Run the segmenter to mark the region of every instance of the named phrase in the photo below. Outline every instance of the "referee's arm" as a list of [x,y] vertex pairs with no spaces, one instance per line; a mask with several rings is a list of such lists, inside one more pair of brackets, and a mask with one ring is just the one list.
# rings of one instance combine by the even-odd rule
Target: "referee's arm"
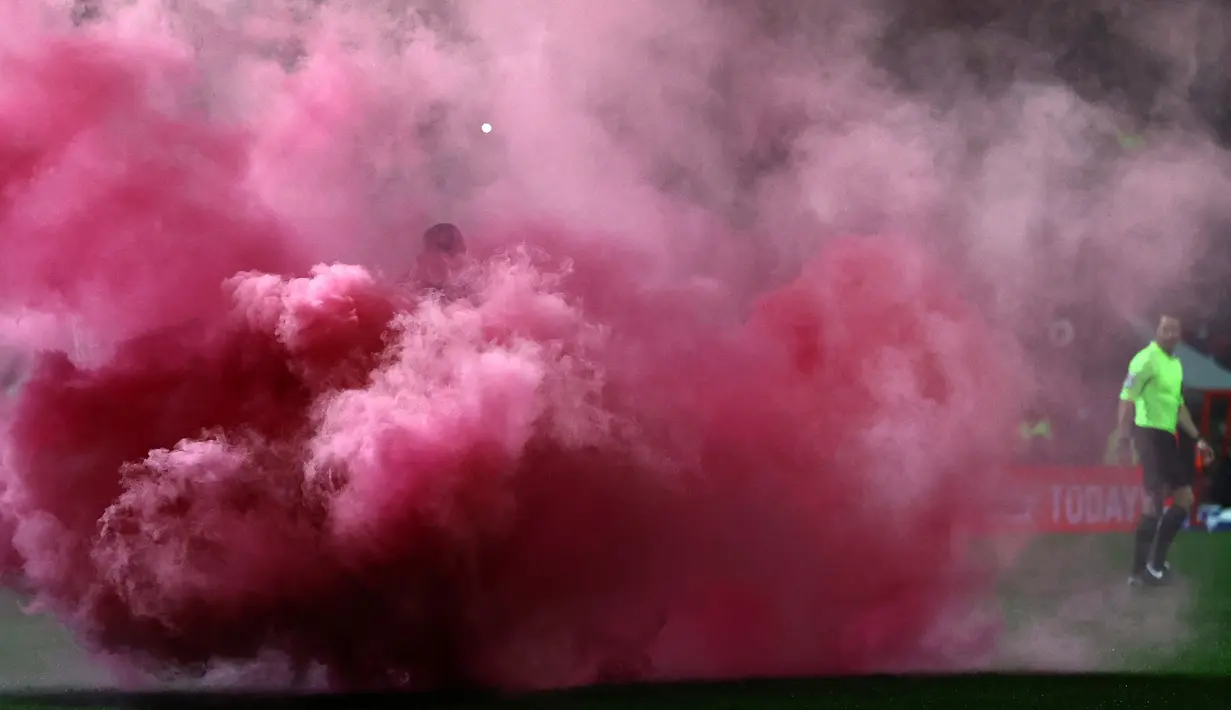
[[1179,426],[1184,432],[1188,436],[1196,442],[1201,442],[1202,440],[1200,432],[1195,423],[1190,412],[1182,399],[1180,406],[1177,419]]
[[1202,436],[1181,396],[1181,401],[1177,421],[1181,429],[1196,442],[1197,450],[1204,465],[1212,464],[1214,457],[1214,451]]
[[1133,423],[1135,411],[1135,403],[1141,396],[1146,385],[1152,377],[1149,360],[1138,355],[1129,365],[1129,371],[1121,391],[1117,420],[1117,440],[1121,442],[1127,439]]

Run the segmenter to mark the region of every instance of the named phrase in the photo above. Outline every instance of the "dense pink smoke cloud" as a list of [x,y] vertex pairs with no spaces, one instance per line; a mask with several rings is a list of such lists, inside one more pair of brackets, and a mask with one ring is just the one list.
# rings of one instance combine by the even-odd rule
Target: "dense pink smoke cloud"
[[[307,12],[290,2],[261,17],[133,2],[83,29],[28,9],[24,30],[0,29],[0,287],[5,344],[33,355],[4,418],[0,553],[6,579],[68,624],[84,645],[129,667],[164,675],[278,659],[297,680],[341,688],[477,685],[536,689],[626,678],[724,677],[979,667],[995,652],[996,621],[979,616],[994,571],[978,566],[966,543],[993,515],[998,472],[1027,377],[1006,337],[968,299],[969,271],[947,264],[955,250],[998,275],[1020,249],[969,245],[950,196],[957,169],[926,158],[948,132],[908,106],[892,119],[918,130],[906,144],[882,123],[846,135],[814,130],[884,113],[888,94],[853,89],[866,67],[852,63],[831,88],[848,103],[818,116],[819,98],[798,92],[808,75],[730,18],[687,2],[668,12],[637,1],[623,10],[491,3],[454,7],[444,30],[394,11],[379,24],[355,10]],[[467,298],[445,303],[405,285],[423,227],[442,218],[459,221],[472,243]],[[744,189],[725,171],[787,133],[805,164]],[[680,69],[730,42],[750,63],[728,69],[745,98],[722,109],[695,79],[714,67]],[[665,62],[660,92],[644,82],[655,56]],[[670,162],[698,172],[672,188]],[[644,46],[670,29],[679,42],[650,51]],[[475,129],[491,114],[492,140]]]
[[[987,334],[933,270],[916,283],[894,287],[894,274],[920,269],[910,243],[836,243],[803,281],[764,300],[750,324],[728,332],[700,324],[689,302],[610,298],[611,312],[586,312],[575,298],[612,296],[592,280],[567,278],[555,286],[523,261],[500,265],[484,275],[477,306],[424,302],[394,318],[389,294],[362,269],[335,266],[292,281],[253,272],[230,281],[236,309],[218,321],[130,341],[99,368],[80,371],[62,358],[45,357],[27,383],[12,426],[8,499],[27,581],[96,647],[175,667],[249,659],[274,649],[300,665],[321,664],[337,687],[471,683],[533,688],[599,680],[647,656],[657,661],[641,673],[727,677],[758,673],[871,671],[939,662],[919,640],[937,634],[936,621],[984,584],[955,543],[987,511],[988,463],[1001,441],[973,394],[1000,385],[1005,369],[982,347]],[[614,287],[635,274],[606,262]],[[885,381],[864,379],[861,369],[890,376]],[[991,649],[973,644],[966,663]]]

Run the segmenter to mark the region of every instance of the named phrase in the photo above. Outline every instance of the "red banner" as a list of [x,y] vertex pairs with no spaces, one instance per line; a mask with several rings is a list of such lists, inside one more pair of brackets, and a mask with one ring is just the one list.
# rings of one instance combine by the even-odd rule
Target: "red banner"
[[1011,471],[1003,490],[1002,508],[998,517],[1005,531],[1038,532],[1079,532],[1083,533],[1131,531],[1136,525],[1144,497],[1140,468],[1104,467],[1021,467]]

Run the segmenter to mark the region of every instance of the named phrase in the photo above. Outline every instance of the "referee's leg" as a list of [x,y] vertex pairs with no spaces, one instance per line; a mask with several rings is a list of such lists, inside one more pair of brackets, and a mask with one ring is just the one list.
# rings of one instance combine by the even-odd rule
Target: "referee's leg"
[[1165,498],[1166,486],[1162,473],[1159,446],[1151,431],[1138,428],[1134,430],[1134,438],[1142,469],[1142,483],[1145,495],[1142,505],[1142,511],[1134,535],[1134,551],[1129,580],[1131,584],[1141,584],[1148,575],[1147,568],[1150,562],[1160,524],[1163,502]]
[[1162,503],[1164,499],[1164,494],[1161,488],[1152,488],[1147,486],[1141,514],[1134,535],[1134,552],[1130,580],[1131,584],[1141,582],[1148,573],[1147,568],[1151,562],[1152,554],[1156,547],[1156,540],[1160,528]]
[[1182,483],[1171,488],[1172,504],[1161,517],[1152,556],[1147,569],[1148,573],[1156,579],[1160,580],[1165,576],[1167,565],[1167,557],[1172,544],[1187,519],[1194,504],[1194,495],[1191,483]]

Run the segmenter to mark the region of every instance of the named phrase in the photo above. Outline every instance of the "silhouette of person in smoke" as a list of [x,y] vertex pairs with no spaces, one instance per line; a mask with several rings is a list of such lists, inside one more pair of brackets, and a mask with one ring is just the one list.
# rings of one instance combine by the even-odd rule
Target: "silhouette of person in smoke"
[[427,229],[423,236],[423,249],[417,259],[413,280],[416,287],[429,292],[434,292],[447,298],[456,298],[464,295],[463,286],[460,282],[461,273],[469,264],[466,245],[462,233],[453,223],[438,223]]

